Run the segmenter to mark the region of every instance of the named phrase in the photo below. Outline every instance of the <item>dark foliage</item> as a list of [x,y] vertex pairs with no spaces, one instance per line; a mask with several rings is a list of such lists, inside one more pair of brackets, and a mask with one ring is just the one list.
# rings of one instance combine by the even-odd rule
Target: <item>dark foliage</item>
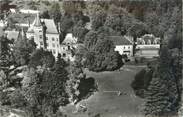
[[30,57],[32,53],[36,48],[36,45],[34,41],[32,40],[28,40],[24,35],[20,35],[18,39],[15,41],[13,49],[13,55],[15,59],[15,63],[19,66],[23,65],[27,65],[29,61]]
[[134,80],[131,84],[131,86],[135,92],[137,96],[144,98],[145,96],[145,92],[147,89],[152,79],[153,71],[153,69],[146,68],[148,69],[143,69],[135,75],[135,79]]
[[162,46],[160,56],[160,61],[159,65],[156,69],[155,73],[153,75],[152,81],[151,81],[147,91],[147,95],[146,100],[147,98],[145,105],[145,114],[149,115],[160,116],[168,116],[166,115],[172,116],[177,114],[178,108],[179,107],[177,103],[178,103],[178,91],[175,77],[172,71],[171,66],[171,56],[169,51],[167,47],[166,46]]
[[12,55],[10,50],[10,46],[11,42],[4,36],[0,37],[0,67],[1,69],[9,67],[11,65],[11,61]]
[[78,88],[80,90],[79,99],[81,100],[87,98],[92,94],[93,94],[93,92],[97,91],[97,88],[96,83],[94,78],[87,78],[85,79],[81,79],[80,84]]
[[34,51],[30,58],[29,66],[32,67],[43,66],[47,68],[49,68],[53,67],[55,60],[55,59],[51,52],[43,50],[44,49],[36,49],[38,50]]

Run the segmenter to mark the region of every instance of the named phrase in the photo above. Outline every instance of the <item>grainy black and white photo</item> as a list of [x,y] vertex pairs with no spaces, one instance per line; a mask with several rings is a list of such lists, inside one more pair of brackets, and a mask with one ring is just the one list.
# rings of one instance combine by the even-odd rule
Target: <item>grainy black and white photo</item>
[[183,110],[182,65],[183,61],[182,50],[182,0],[0,0],[0,117],[183,117]]

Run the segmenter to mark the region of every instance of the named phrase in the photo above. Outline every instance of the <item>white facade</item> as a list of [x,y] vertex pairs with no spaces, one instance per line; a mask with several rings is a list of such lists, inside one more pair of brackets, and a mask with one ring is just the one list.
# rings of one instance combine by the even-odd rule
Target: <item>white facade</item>
[[149,58],[157,57],[159,56],[160,42],[160,38],[153,37],[155,36],[151,34],[147,34],[141,37],[142,38],[137,38],[136,53],[134,54],[138,57],[142,57]]
[[115,46],[115,49],[114,50],[119,52],[120,55],[127,55],[129,57],[133,56],[133,41],[130,40],[132,40],[131,37],[125,36],[110,36],[110,37],[113,42]]
[[53,54],[56,58],[60,52],[61,53],[60,45],[59,34],[46,34],[46,38],[47,48],[50,52],[51,50]]
[[41,12],[37,10],[25,9],[20,9],[19,11],[20,13],[31,14],[37,14]]
[[116,51],[118,51],[120,55],[126,54],[128,57],[129,55],[129,57],[133,55],[133,45],[116,45],[115,50]]

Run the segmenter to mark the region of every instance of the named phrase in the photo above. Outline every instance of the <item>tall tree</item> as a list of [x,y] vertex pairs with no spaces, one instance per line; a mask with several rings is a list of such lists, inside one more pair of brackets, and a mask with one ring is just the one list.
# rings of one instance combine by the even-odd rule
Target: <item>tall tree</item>
[[81,43],[85,42],[84,41],[84,38],[86,34],[88,31],[84,26],[84,25],[81,20],[79,23],[78,21],[78,24],[73,27],[73,36],[78,38],[78,42]]
[[171,60],[171,57],[167,47],[165,46],[163,46],[160,55],[160,61],[159,66],[156,70],[154,74],[151,82],[149,88],[148,86],[147,95],[145,106],[145,113],[148,115],[161,117],[168,116],[173,116],[177,114],[178,110],[177,103],[178,95],[175,78],[172,71],[170,64]]
[[50,13],[56,24],[60,21],[61,17],[62,17],[61,13],[60,9],[61,11],[59,3],[53,3],[52,7],[51,5]]
[[31,54],[36,48],[36,44],[32,41],[34,40],[28,40],[25,35],[26,34],[19,34],[19,36],[17,40],[15,41],[13,49],[13,53],[15,60],[16,63],[19,67],[19,65],[23,65],[28,64]]
[[12,55],[11,57],[11,52],[10,47],[11,41],[7,39],[7,37],[6,36],[2,36],[1,38],[0,36],[0,69],[5,69],[9,67],[11,63],[11,60],[10,62]]
[[29,64],[27,64],[31,67],[37,68],[35,67],[40,66],[48,68],[52,68],[54,65],[55,59],[52,53],[53,52],[46,51],[41,48],[42,49],[37,49],[37,50],[33,52],[30,58]]
[[92,49],[94,48],[94,44],[95,46],[97,42],[97,32],[92,30],[90,31],[85,35],[85,39],[84,44],[86,48],[91,50]]
[[69,79],[67,81],[67,85],[66,90],[69,96],[69,101],[74,104],[75,104],[80,100],[79,97],[80,92],[79,87],[80,83],[83,78],[84,80],[86,76],[85,75],[82,69],[81,64],[82,63],[74,62],[75,63],[71,64],[69,71]]

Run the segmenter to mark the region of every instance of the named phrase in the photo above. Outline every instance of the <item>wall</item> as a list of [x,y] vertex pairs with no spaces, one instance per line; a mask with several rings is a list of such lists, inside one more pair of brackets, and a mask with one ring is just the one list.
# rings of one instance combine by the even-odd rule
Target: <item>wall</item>
[[[118,51],[120,55],[125,54],[127,54],[127,56],[132,56],[133,54],[133,46],[131,45],[116,45],[115,50],[116,51]],[[125,52],[126,50],[127,52]],[[128,51],[129,51],[130,52],[128,52]]]

